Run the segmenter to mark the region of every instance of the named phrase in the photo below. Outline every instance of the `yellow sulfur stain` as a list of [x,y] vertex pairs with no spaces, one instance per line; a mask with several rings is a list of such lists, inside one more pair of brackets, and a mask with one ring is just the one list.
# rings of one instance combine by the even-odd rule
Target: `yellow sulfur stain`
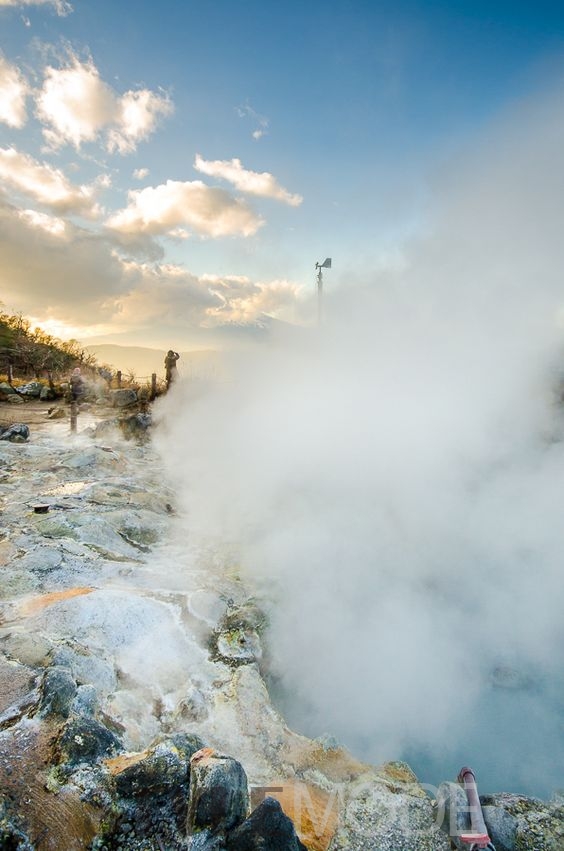
[[47,607],[56,603],[79,596],[86,595],[92,593],[95,589],[91,587],[75,587],[66,590],[44,594],[27,600],[19,604],[19,613],[23,616],[30,616]]
[[291,779],[285,779],[279,782],[273,782],[267,787],[257,787],[252,790],[251,801],[253,810],[267,796],[277,799],[286,815],[292,820],[299,838],[309,851],[327,851],[337,828],[339,804],[336,793],[330,794],[312,785]]
[[112,776],[115,776],[121,773],[128,768],[144,760],[149,754],[148,749],[140,752],[125,754],[104,760],[103,761]]

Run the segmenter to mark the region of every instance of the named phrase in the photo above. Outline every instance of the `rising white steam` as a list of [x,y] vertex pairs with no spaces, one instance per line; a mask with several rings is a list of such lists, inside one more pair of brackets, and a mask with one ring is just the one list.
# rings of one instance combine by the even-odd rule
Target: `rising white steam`
[[206,388],[180,384],[161,406],[163,451],[187,512],[188,532],[236,546],[245,572],[269,601],[271,662],[290,722],[311,734],[333,733],[363,759],[376,761],[410,754],[433,783],[455,776],[463,761],[474,765],[491,786],[544,793],[563,783],[564,747],[560,735],[564,706],[561,660],[564,647],[564,471],[563,412],[554,400],[559,368],[564,367],[559,314],[564,298],[564,114],[559,91],[533,106],[525,104],[450,168],[436,188],[436,211],[426,238],[406,250],[405,269],[394,273],[377,272],[363,285],[347,286],[347,276],[327,304],[325,327],[292,334],[231,363],[226,380]]

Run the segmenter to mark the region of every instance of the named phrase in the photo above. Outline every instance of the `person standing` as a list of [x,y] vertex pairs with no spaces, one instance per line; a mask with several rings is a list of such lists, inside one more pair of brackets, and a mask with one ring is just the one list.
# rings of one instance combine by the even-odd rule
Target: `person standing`
[[78,401],[84,394],[86,389],[84,379],[81,374],[80,368],[76,367],[71,374],[69,382],[71,398],[72,401]]
[[169,350],[165,358],[164,364],[165,366],[165,370],[166,388],[169,389],[172,382],[176,380],[178,373],[176,363],[180,356],[177,352]]

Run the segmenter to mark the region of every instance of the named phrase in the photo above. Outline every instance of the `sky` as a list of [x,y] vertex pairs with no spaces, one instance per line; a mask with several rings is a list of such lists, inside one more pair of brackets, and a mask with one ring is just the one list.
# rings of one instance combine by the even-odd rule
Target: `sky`
[[315,264],[330,256],[334,263],[323,279],[326,292],[344,290],[404,261],[405,246],[432,228],[437,187],[453,164],[476,151],[485,135],[525,102],[534,102],[564,79],[564,9],[553,3],[320,1],[275,3],[255,0],[120,2],[103,0],[0,0],[0,300],[6,309],[22,313],[55,336],[84,342],[196,349],[255,339],[278,323],[308,324],[315,321]]

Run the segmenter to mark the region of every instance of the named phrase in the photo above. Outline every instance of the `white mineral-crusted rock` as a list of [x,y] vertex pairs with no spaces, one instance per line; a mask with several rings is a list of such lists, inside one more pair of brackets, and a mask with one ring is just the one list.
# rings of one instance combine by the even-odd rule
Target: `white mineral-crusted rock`
[[342,808],[336,833],[330,851],[420,851],[450,851],[450,841],[440,831],[430,799],[423,794],[414,777],[410,783],[408,777],[399,782],[372,774],[368,774],[346,785],[343,791]]
[[[77,684],[69,711],[92,715],[96,703],[122,734],[125,747],[141,751],[161,735],[197,735],[204,743],[241,762],[260,802],[265,788],[279,790],[267,793],[279,798],[309,848],[320,851],[448,851],[448,838],[439,832],[431,802],[406,766],[390,765],[377,770],[361,763],[335,744],[314,742],[291,731],[271,703],[259,666],[268,637],[260,610],[224,552],[195,547],[174,514],[173,496],[152,447],[115,442],[110,448],[68,434],[68,423],[48,423],[49,432],[32,433],[29,444],[3,444],[0,448],[0,493],[3,527],[0,542],[0,650],[9,664],[20,663],[39,675],[44,668],[66,672]],[[518,846],[520,850],[562,851],[557,807],[496,799],[489,802],[492,818],[508,827],[517,821],[522,837],[526,828],[538,844]],[[48,515],[34,514],[33,505],[37,499],[49,503]]]

